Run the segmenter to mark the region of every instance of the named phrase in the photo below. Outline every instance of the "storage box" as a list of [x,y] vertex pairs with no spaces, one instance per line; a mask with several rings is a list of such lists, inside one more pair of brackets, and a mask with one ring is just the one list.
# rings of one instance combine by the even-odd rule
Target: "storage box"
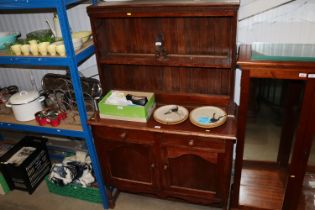
[[10,188],[13,189],[18,189],[22,190],[27,191],[31,194],[50,171],[51,165],[48,155],[46,144],[46,139],[35,137],[28,136],[24,138],[20,141],[12,148],[5,154],[0,158],[0,167],[1,171],[6,179]]
[[[10,189],[5,178],[1,172],[0,170],[0,195],[5,195],[8,191],[9,193]],[[13,145],[0,142],[0,157],[2,156],[10,150],[13,146]]]
[[123,91],[119,91],[124,93],[125,95],[130,94],[136,96],[146,96],[148,100],[145,106],[131,105],[121,106],[117,105],[105,104],[105,103],[108,98],[112,93],[112,90],[105,95],[105,97],[98,103],[100,115],[101,118],[112,119],[123,120],[139,122],[147,122],[155,106],[155,100],[154,93],[148,92]]
[[0,195],[3,195],[10,191],[10,189],[2,173],[0,171]]
[[99,189],[95,187],[83,187],[77,184],[70,184],[63,186],[59,186],[55,184],[48,179],[48,177],[45,178],[45,179],[49,192],[63,196],[65,196],[79,199],[97,203],[101,203],[102,202],[100,194]]

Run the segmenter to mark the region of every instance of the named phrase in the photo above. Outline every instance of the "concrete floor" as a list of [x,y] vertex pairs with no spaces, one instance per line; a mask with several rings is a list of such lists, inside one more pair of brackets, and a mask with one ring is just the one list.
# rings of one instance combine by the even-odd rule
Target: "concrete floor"
[[[47,188],[46,184],[44,180],[32,195],[30,195],[26,192],[17,190],[11,191],[5,195],[0,195],[0,210],[92,210],[103,210],[102,205],[71,198],[65,197],[50,193]],[[125,193],[121,193],[119,196],[114,210],[216,210],[218,209],[205,206],[195,205],[183,202],[164,200],[143,196]]]

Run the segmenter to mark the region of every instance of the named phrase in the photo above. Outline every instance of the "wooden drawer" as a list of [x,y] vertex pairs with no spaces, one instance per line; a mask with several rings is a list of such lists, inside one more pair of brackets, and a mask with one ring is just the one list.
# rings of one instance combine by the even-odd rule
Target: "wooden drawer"
[[123,141],[137,143],[143,143],[152,144],[154,141],[154,134],[151,132],[138,130],[134,130],[119,128],[115,128],[104,126],[93,126],[93,133],[95,138],[102,139],[106,139],[114,141]]
[[203,137],[188,135],[165,134],[161,136],[161,146],[165,146],[188,147],[203,150],[208,150],[215,151],[218,153],[223,153],[225,152],[226,144],[226,140],[222,139],[217,139],[213,138]]

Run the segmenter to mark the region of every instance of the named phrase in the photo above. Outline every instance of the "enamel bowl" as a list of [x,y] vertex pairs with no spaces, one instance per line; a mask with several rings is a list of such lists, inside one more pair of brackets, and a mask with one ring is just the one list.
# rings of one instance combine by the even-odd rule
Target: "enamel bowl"
[[7,48],[8,46],[14,43],[15,43],[16,39],[19,34],[20,33],[10,32],[0,32],[0,50]]
[[78,32],[74,32],[72,33],[72,37],[73,39],[80,38],[81,38],[83,43],[84,43],[90,39],[92,33],[90,32],[92,31],[80,31]]

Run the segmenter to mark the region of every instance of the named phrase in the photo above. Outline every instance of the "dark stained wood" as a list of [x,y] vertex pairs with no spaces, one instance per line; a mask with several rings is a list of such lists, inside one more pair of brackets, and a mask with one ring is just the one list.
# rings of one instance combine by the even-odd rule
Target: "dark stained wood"
[[154,66],[144,66],[106,65],[99,70],[102,74],[101,80],[103,81],[110,77],[111,81],[107,83],[102,83],[103,90],[119,89],[124,90],[147,91],[169,93],[176,93],[205,94],[222,95],[223,97],[231,94],[230,79],[231,69],[215,69],[193,68],[167,67],[163,68]]
[[246,70],[242,70],[241,83],[240,104],[238,112],[237,134],[236,156],[235,163],[235,170],[233,187],[232,196],[232,207],[238,207],[239,201],[239,194],[241,178],[244,149],[245,132],[246,128],[247,117],[247,113],[249,101],[249,98],[246,96],[249,96],[250,78],[250,72]]
[[271,61],[251,60],[251,45],[241,45],[239,55],[237,62],[238,65],[241,66],[242,70],[245,69],[250,70],[250,78],[265,78],[284,79],[305,80],[308,78],[303,77],[299,77],[299,73],[314,73],[314,62],[281,62]]
[[93,133],[97,150],[102,166],[105,182],[110,185],[116,187],[120,190],[129,192],[148,193],[156,194],[162,197],[174,197],[195,203],[210,204],[223,207],[227,205],[231,172],[232,158],[232,151],[234,140],[226,136],[215,135],[216,138],[210,138],[210,134],[201,137],[196,133],[191,132],[190,135],[184,134],[179,134],[175,132],[161,134],[152,130],[147,130],[135,129],[136,125],[142,123],[129,123],[129,126],[120,125],[119,128],[109,122],[115,122],[115,120],[111,120],[106,123],[101,119],[102,124],[91,121]]
[[100,3],[95,6],[88,7],[88,13],[91,17],[96,18],[103,17],[101,18],[116,17],[157,17],[190,16],[194,17],[198,16],[202,17],[203,16],[234,16],[239,6],[239,0],[229,1],[230,0],[216,1],[188,1],[156,1],[136,0],[138,1],[126,2],[112,2]]
[[153,193],[156,188],[156,177],[154,168],[156,164],[154,158],[153,136],[149,133],[119,129],[115,129],[102,126],[93,127],[93,133],[98,154],[102,165],[107,167],[102,167],[105,180],[107,184],[114,186],[121,190],[130,191],[135,191]]
[[[88,10],[91,20],[95,45],[97,46],[96,53],[99,69],[100,78],[105,90],[114,89],[127,89],[184,93],[186,92],[193,93],[215,94],[233,96],[234,91],[234,76],[236,48],[236,30],[237,8],[236,1],[228,3],[225,8],[223,2],[204,1],[166,2],[160,4],[134,1],[130,5],[122,4],[101,3],[97,6],[90,6]],[[155,42],[160,34],[164,40],[164,48],[167,53],[166,57],[156,57],[156,51]],[[123,12],[131,9],[136,11],[142,9],[152,17],[129,17]],[[184,10],[190,12],[190,15],[177,14],[175,10]],[[172,8],[172,15],[167,17],[167,8]],[[207,11],[207,16],[199,16],[202,11]],[[215,5],[215,11],[221,11],[217,15],[213,10],[212,5]],[[106,16],[110,13],[118,16],[116,17]],[[158,9],[159,15],[155,14]]]
[[[238,118],[238,140],[235,166],[236,172],[233,188],[233,200],[232,205],[233,209],[276,209],[293,210],[297,209],[302,187],[303,180],[307,164],[313,136],[314,136],[315,100],[315,83],[313,78],[307,76],[315,73],[315,62],[285,62],[263,61],[254,61],[250,59],[251,55],[251,50],[250,46],[241,46],[240,49],[238,64],[242,70],[241,93],[241,101]],[[279,165],[275,170],[265,166],[259,166],[259,168],[247,168],[243,161],[243,151],[244,137],[246,125],[246,112],[248,104],[250,78],[267,78],[282,79],[305,80],[306,86],[300,115],[298,125],[291,163],[288,171],[283,171]],[[283,137],[280,150],[279,159],[283,166],[288,164],[283,161],[288,159],[288,155],[283,153],[290,151],[290,145],[285,145],[285,141],[289,141],[293,137],[286,134],[293,135],[294,131],[286,133]],[[273,182],[267,180],[268,175],[272,180],[276,181],[276,185],[272,184]],[[247,183],[249,174],[252,177],[251,184]],[[305,77],[300,77],[300,73],[307,73]],[[289,98],[288,101],[294,101]]]
[[157,122],[151,117],[147,123],[142,123],[123,121],[118,120],[100,119],[98,117],[89,121],[89,124],[93,126],[107,126],[111,128],[118,128],[154,132],[162,134],[164,133],[167,134],[190,135],[194,135],[202,137],[208,137],[220,139],[229,139],[232,141],[236,141],[236,119],[232,116],[227,119],[226,123],[219,127],[211,129],[200,128],[195,126],[188,120],[180,124],[174,125],[163,125]]
[[[218,128],[206,129],[197,127],[188,120],[178,125],[163,125],[157,122],[151,117],[147,123],[141,123],[113,120],[100,119],[98,115],[89,121],[92,128],[96,146],[99,155],[106,184],[127,192],[148,193],[163,198],[177,198],[191,202],[227,208],[230,185],[232,162],[232,148],[236,141],[236,120],[233,116],[237,110],[233,101],[234,85],[234,77],[236,62],[236,34],[237,12],[239,1],[226,0],[218,1],[137,1],[126,2],[103,2],[95,6],[88,7],[96,50],[96,55],[101,83],[104,92],[111,90],[128,90],[154,92],[158,107],[165,104],[176,104],[186,106],[189,110],[201,106],[210,105],[222,107],[229,115],[227,122]],[[156,45],[157,41],[161,42],[162,46]]]
[[303,183],[305,173],[310,153],[312,142],[314,136],[315,114],[315,79],[309,79],[306,85],[302,108],[300,117],[299,126],[297,130],[296,138],[290,166],[289,177],[283,205],[283,209],[292,210],[297,209]]
[[240,197],[239,201],[240,209],[247,209],[245,207],[250,207],[254,209],[281,209],[282,206],[284,190],[285,186],[283,178],[284,174],[282,170],[277,167],[271,168],[273,167],[262,167],[262,168],[255,166],[248,167],[244,166],[242,173],[242,179],[240,189]]
[[[226,173],[224,170],[224,166],[231,167],[231,162],[229,158],[227,160],[226,157],[232,157],[225,152],[231,152],[232,144],[229,144],[230,147],[228,151],[219,151],[209,148],[203,148],[180,147],[175,144],[173,145],[164,145],[162,142],[162,154],[163,172],[162,176],[164,177],[164,193],[169,196],[173,196],[180,197],[181,194],[188,194],[192,197],[204,198],[203,204],[207,204],[216,203],[222,206],[226,205],[227,199],[227,194],[229,191],[229,185],[226,185],[226,177],[221,175]],[[184,197],[182,198],[184,199],[193,201],[193,199]],[[187,167],[191,169],[193,170],[187,170]]]

